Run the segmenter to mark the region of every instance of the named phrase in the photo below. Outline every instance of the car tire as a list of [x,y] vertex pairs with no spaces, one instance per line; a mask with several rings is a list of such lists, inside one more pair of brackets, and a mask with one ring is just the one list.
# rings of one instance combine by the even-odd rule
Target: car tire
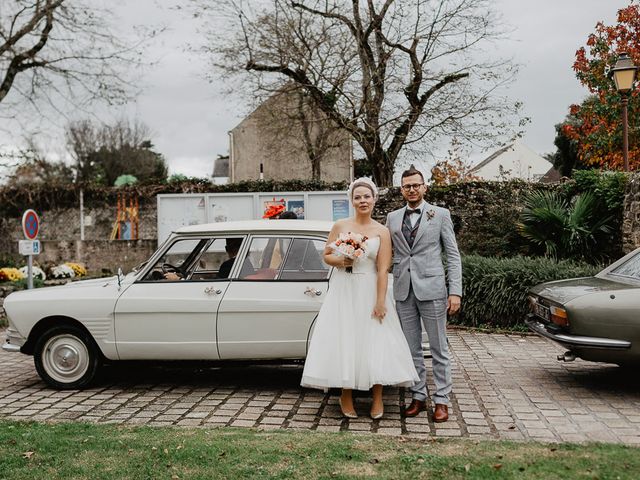
[[80,328],[72,325],[52,327],[44,332],[37,341],[34,350],[34,363],[39,376],[51,387],[62,390],[85,388],[95,377],[100,367],[101,359],[96,346],[89,334]]

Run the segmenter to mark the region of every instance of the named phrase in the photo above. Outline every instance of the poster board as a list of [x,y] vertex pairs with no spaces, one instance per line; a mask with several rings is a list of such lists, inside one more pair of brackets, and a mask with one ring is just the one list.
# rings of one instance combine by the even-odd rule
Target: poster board
[[346,191],[324,191],[320,192],[265,192],[186,194],[158,194],[157,199],[158,229],[158,242],[162,243],[173,231],[183,226],[230,221],[261,219],[267,204],[274,201],[283,201],[287,210],[293,211],[303,219],[333,221],[351,216],[352,210]]
[[158,195],[158,230],[157,228],[159,244],[169,236],[171,232],[183,226],[187,226],[207,223],[207,213],[205,207],[206,194],[177,194],[173,195]]

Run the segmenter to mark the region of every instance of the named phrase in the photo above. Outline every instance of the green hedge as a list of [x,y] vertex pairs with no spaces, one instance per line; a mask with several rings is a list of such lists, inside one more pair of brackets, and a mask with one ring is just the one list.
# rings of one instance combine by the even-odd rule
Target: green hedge
[[592,276],[602,269],[585,263],[570,261],[557,261],[545,258],[524,257],[520,256],[507,258],[485,257],[469,255],[462,258],[463,270],[463,299],[461,313],[448,319],[450,323],[471,326],[487,326],[505,328],[512,328],[522,324],[529,309],[526,297],[529,288],[543,282],[568,278]]

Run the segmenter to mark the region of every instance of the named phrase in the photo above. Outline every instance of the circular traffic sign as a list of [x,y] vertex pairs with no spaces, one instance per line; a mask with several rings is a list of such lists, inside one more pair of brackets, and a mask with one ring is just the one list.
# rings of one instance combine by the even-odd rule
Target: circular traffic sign
[[29,240],[35,240],[38,234],[39,230],[39,220],[38,216],[34,210],[30,209],[25,211],[22,218],[22,224],[23,230],[25,237]]

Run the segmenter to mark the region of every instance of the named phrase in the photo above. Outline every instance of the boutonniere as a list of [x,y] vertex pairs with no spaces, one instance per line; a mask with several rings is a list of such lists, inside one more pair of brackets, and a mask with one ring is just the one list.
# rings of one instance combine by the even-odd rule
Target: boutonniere
[[429,210],[425,212],[425,217],[426,215],[427,220],[430,220],[434,218],[435,216],[435,211],[432,209]]

